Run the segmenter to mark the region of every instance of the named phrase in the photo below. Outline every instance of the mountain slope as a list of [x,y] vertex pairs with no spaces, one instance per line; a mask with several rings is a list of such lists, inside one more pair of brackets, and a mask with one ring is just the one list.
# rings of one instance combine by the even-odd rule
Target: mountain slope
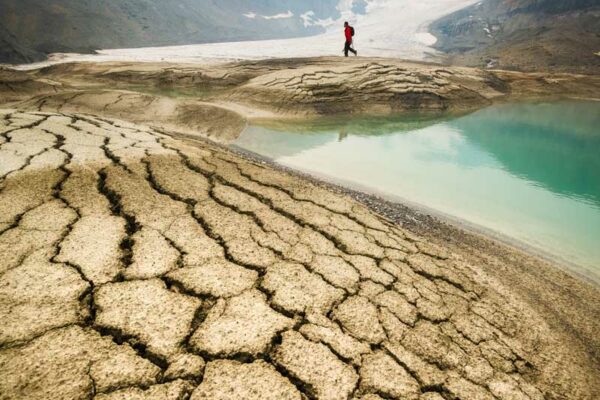
[[430,30],[438,39],[435,47],[450,54],[454,62],[467,65],[497,67],[511,69],[534,70],[546,69],[582,72],[597,72],[600,68],[600,57],[596,54],[600,49],[600,3],[596,0],[486,0],[449,15],[435,22],[430,26]]
[[20,63],[42,60],[48,52],[91,52],[95,49],[170,45],[311,35],[323,31],[317,20],[340,17],[337,7],[339,0],[304,0],[300,2],[292,0],[59,0],[43,3],[38,0],[0,0],[0,62]]

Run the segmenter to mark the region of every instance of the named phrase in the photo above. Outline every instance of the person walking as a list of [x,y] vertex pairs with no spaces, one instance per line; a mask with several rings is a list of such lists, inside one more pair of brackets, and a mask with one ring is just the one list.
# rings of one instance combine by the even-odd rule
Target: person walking
[[353,45],[354,28],[347,22],[344,23],[345,42],[344,51],[345,57],[348,57],[349,53],[350,52],[354,53],[355,56],[357,56],[357,51],[352,47]]

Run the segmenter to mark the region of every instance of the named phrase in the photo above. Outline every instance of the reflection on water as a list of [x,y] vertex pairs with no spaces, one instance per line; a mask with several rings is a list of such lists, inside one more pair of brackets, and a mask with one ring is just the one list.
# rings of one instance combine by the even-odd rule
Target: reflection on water
[[556,193],[586,199],[600,206],[600,104],[573,102],[556,105],[514,105],[490,108],[470,116],[452,121],[450,124],[466,134],[469,140],[490,154],[512,174],[540,185]]
[[324,145],[334,140],[341,142],[350,137],[361,137],[395,135],[405,132],[415,131],[450,119],[448,117],[441,118],[412,116],[402,116],[402,118],[395,117],[330,117],[302,122],[292,122],[268,121],[262,122],[260,126],[249,126],[238,140],[235,145],[278,160],[285,156],[293,156]]
[[600,102],[563,102],[551,104],[517,104],[496,106],[465,116],[445,119],[401,118],[375,119],[332,119],[293,125],[250,126],[235,144],[241,147],[268,156],[285,165],[331,177],[406,199],[499,232],[593,270],[600,278]]

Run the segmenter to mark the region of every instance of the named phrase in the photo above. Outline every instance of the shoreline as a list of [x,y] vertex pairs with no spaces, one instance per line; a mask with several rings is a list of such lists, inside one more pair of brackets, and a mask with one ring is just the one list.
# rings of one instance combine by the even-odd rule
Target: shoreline
[[[23,85],[23,98],[8,103],[9,107],[27,110],[73,112],[123,119],[135,123],[150,121],[156,127],[227,145],[233,143],[249,123],[257,121],[290,122],[335,118],[344,114],[346,105],[336,106],[337,97],[325,92],[319,95],[311,93],[318,88],[306,82],[294,82],[293,74],[303,74],[326,80],[325,86],[338,84],[345,79],[355,80],[360,78],[354,69],[340,68],[339,59],[326,58],[274,59],[203,66],[147,63],[76,63],[51,67],[26,74],[9,75],[3,80]],[[547,75],[543,73],[524,74],[512,71],[494,70],[485,71],[468,68],[452,68],[433,63],[404,60],[366,58],[362,60],[351,59],[348,64],[353,68],[366,65],[374,70],[369,79],[380,79],[381,71],[389,70],[402,75],[402,80],[419,79],[400,99],[397,105],[390,108],[389,97],[378,97],[378,86],[358,91],[371,106],[356,113],[360,117],[368,118],[377,116],[416,115],[434,119],[469,113],[493,104],[512,102],[538,103],[566,99],[580,100],[587,99],[599,100],[590,88],[583,89],[578,76],[566,74]],[[481,234],[549,261],[567,264],[566,269],[599,286],[600,281],[575,270],[589,267],[568,262],[556,254],[547,254],[542,250],[498,232],[408,201],[348,182],[317,174],[317,179],[329,181],[334,186],[354,189],[363,196],[370,192],[379,201],[404,204],[407,208],[431,214],[476,234]],[[206,92],[207,97],[166,95],[162,90],[192,90]],[[301,101],[289,96],[287,86],[308,91],[309,95]],[[443,82],[435,91],[427,86],[430,80]],[[453,100],[438,102],[451,92]],[[600,81],[592,80],[591,89],[600,85]],[[448,86],[461,88],[454,91],[443,89]],[[479,93],[480,97],[473,99],[470,92]],[[357,103],[350,98],[350,110]],[[449,83],[455,76],[461,78],[454,83]],[[291,83],[282,86],[278,83],[287,81]],[[129,85],[142,85],[128,90]],[[269,89],[260,88],[265,82]],[[389,63],[382,70],[381,63]],[[389,211],[392,216],[399,212]]]
[[[570,262],[561,256],[544,251],[518,239],[494,230],[442,212],[435,209],[400,197],[379,192],[373,188],[363,187],[359,184],[338,179],[327,175],[304,171],[280,164],[271,158],[243,148],[233,144],[223,144],[208,138],[182,133],[177,133],[173,136],[186,140],[205,142],[247,159],[304,180],[337,193],[347,195],[393,223],[408,226],[412,229],[418,230],[420,234],[427,234],[439,230],[446,230],[470,237],[475,241],[489,242],[489,246],[496,247],[506,247],[509,252],[521,253],[522,256],[530,257],[538,262],[547,264],[549,268],[556,270],[596,289],[600,289],[600,277],[591,276],[579,270],[590,270],[586,266]],[[430,228],[426,225],[435,225]]]
[[579,274],[558,263],[554,260],[548,260],[538,254],[502,241],[483,232],[474,231],[453,221],[446,221],[438,215],[431,215],[425,210],[421,211],[408,205],[387,200],[374,194],[343,186],[301,171],[281,165],[258,154],[233,146],[215,142],[211,139],[185,134],[174,133],[173,137],[189,142],[207,143],[247,160],[258,163],[298,179],[306,180],[315,185],[348,197],[393,223],[410,230],[441,247],[449,249],[475,265],[481,266],[483,275],[508,288],[538,312],[553,329],[578,341],[591,356],[596,364],[600,366],[600,337],[597,333],[600,327],[600,285],[595,281]]
[[345,194],[395,223],[409,224],[413,227],[420,226],[424,230],[428,230],[424,225],[431,224],[444,226],[457,231],[463,231],[467,234],[502,245],[531,257],[539,258],[571,276],[600,289],[600,276],[594,276],[591,267],[570,262],[565,258],[557,254],[550,253],[511,236],[492,229],[440,211],[406,199],[402,197],[384,193],[357,183],[346,181],[324,174],[304,171],[280,164],[271,158],[240,147],[234,144],[225,146],[234,153],[257,162],[266,164],[273,168],[296,176],[339,193]]

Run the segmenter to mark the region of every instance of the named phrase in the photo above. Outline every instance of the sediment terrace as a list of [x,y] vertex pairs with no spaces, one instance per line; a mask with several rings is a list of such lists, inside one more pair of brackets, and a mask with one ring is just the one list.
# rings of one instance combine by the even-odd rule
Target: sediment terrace
[[169,131],[91,115],[2,110],[0,122],[0,399],[31,399],[249,399],[594,399],[599,395],[598,362],[585,348],[577,332],[557,332],[529,303],[461,256],[381,217],[351,199],[203,141],[187,141]]
[[527,99],[574,98],[598,98],[600,79],[593,75],[529,73],[462,68],[398,60],[356,57],[348,59],[325,57],[319,58],[273,60],[233,63],[209,66],[161,63],[84,63],[62,64],[28,72],[0,69],[0,106],[32,111],[86,113],[138,123],[149,123],[160,128],[208,137],[223,142],[231,142],[238,136],[248,120],[316,117],[326,115],[381,115],[418,112],[435,115],[454,112],[469,112],[496,102]]

